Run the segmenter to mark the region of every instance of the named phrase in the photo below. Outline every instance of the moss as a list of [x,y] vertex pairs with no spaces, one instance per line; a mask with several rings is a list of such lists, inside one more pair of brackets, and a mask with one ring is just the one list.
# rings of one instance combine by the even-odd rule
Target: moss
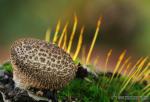
[[8,62],[4,63],[1,67],[1,69],[3,69],[7,72],[11,73],[13,71],[12,64],[11,66],[10,62]]
[[[65,100],[70,100],[75,97],[80,102],[106,102],[115,101],[115,97],[116,99],[120,97],[116,97],[118,96],[140,96],[141,89],[144,88],[144,85],[139,83],[137,83],[128,89],[127,87],[123,92],[119,94],[119,92],[121,88],[122,84],[125,79],[125,76],[117,77],[112,80],[111,83],[109,83],[110,77],[104,76],[100,74],[98,76],[98,81],[94,79],[90,76],[87,77],[92,81],[90,82],[89,82],[85,80],[79,79],[75,79],[70,82],[66,87],[59,91],[58,96],[60,100],[67,99]],[[131,81],[130,84],[132,83]],[[135,101],[134,99],[133,101]]]
[[[74,101],[72,100],[79,102],[115,102],[119,100],[123,101],[125,101],[117,98],[122,98],[118,96],[141,96],[141,91],[145,86],[145,84],[137,82],[133,83],[131,80],[129,84],[130,87],[126,87],[123,92],[119,94],[121,87],[122,89],[122,84],[127,77],[125,76],[114,77],[110,83],[110,79],[112,75],[112,73],[108,73],[104,74],[105,73],[100,73],[99,72],[98,77],[96,80],[92,75],[87,75],[89,76],[85,79],[82,79],[76,78],[70,82],[67,86],[60,90],[59,91],[57,95],[57,96],[59,100],[70,101]],[[8,62],[1,66],[1,68],[10,73],[12,72],[12,67],[10,63]],[[132,102],[132,100],[129,101]],[[134,99],[133,102],[135,101]],[[89,80],[86,80],[87,79]]]

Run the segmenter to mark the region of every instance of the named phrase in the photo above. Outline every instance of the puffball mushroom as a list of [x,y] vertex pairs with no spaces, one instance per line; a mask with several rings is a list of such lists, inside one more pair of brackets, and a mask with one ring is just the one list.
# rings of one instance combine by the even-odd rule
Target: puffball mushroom
[[11,47],[11,62],[13,66],[13,79],[15,83],[16,87],[18,87],[24,89],[31,87],[39,89],[56,90],[57,90],[63,87],[68,84],[70,80],[72,80],[75,76],[77,71],[77,67],[74,63],[70,55],[56,45],[51,43],[41,40],[29,38],[24,38],[26,39],[20,39],[14,42],[12,46]]

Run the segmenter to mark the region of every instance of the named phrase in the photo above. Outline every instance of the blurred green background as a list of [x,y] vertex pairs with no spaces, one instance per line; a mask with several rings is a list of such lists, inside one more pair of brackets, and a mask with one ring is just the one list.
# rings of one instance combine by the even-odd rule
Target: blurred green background
[[[9,58],[9,51],[11,43],[15,40],[19,38],[26,37],[33,37],[37,38],[44,39],[44,35],[47,29],[51,28],[53,33],[55,31],[55,27],[59,18],[62,20],[61,27],[64,27],[65,22],[69,21],[70,25],[68,32],[72,30],[74,14],[75,13],[77,14],[79,22],[77,33],[78,33],[82,25],[86,26],[85,27],[84,37],[85,43],[89,41],[87,40],[92,37],[95,31],[97,19],[101,16],[103,16],[102,25],[100,31],[100,35],[97,40],[96,48],[99,49],[94,53],[99,53],[106,52],[111,48],[117,51],[122,51],[123,49],[127,49],[129,53],[133,56],[145,56],[150,54],[150,1],[148,0],[0,0],[0,62],[1,62]],[[77,38],[74,40],[78,40]]]

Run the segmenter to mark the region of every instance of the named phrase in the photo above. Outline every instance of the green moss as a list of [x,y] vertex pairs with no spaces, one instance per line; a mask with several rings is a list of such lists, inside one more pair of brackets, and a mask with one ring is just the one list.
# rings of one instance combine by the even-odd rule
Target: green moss
[[[118,94],[121,88],[123,82],[125,78],[125,77],[122,76],[118,78],[114,78],[111,82],[112,83],[109,83],[110,77],[104,76],[100,74],[99,73],[98,80],[99,81],[94,80],[90,75],[88,78],[93,81],[91,82],[89,82],[85,80],[79,79],[75,79],[70,82],[66,87],[59,91],[58,96],[60,100],[65,99],[71,100],[71,98],[77,98],[79,102],[113,102],[111,101],[115,102],[116,101],[118,97],[116,96],[140,96],[141,89],[145,86],[144,85],[137,83],[132,87],[126,89],[120,94]],[[130,83],[132,83],[131,81]],[[123,99],[122,101],[124,101]],[[134,99],[133,101],[135,101]]]
[[[138,82],[132,83],[134,82],[130,81],[129,85],[125,88],[123,92],[119,94],[120,91],[122,87],[122,85],[124,81],[127,77],[126,76],[114,77],[110,83],[110,80],[111,76],[105,75],[103,74],[105,73],[99,73],[97,79],[94,79],[94,77],[90,75],[87,78],[88,80],[75,78],[75,79],[70,82],[67,86],[60,90],[59,91],[57,95],[60,101],[61,100],[70,101],[75,100],[78,102],[118,102],[118,98],[120,98],[116,96],[141,96],[141,91],[145,86],[145,85]],[[1,68],[10,73],[12,72],[12,67],[10,63],[8,62],[1,66]],[[130,102],[134,102],[138,100],[130,100]],[[126,100],[120,100],[119,101],[123,102]],[[88,81],[89,79],[91,81]]]
[[2,69],[6,71],[7,72],[11,73],[13,71],[12,64],[11,66],[10,62],[7,62],[3,64],[0,69]]

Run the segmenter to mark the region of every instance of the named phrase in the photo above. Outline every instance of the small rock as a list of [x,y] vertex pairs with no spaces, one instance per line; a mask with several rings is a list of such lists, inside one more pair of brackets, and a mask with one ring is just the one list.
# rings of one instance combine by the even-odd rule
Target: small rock
[[0,78],[4,77],[4,70],[0,70]]
[[8,76],[10,78],[14,77],[13,76],[12,73],[6,72],[5,70],[4,74]]

